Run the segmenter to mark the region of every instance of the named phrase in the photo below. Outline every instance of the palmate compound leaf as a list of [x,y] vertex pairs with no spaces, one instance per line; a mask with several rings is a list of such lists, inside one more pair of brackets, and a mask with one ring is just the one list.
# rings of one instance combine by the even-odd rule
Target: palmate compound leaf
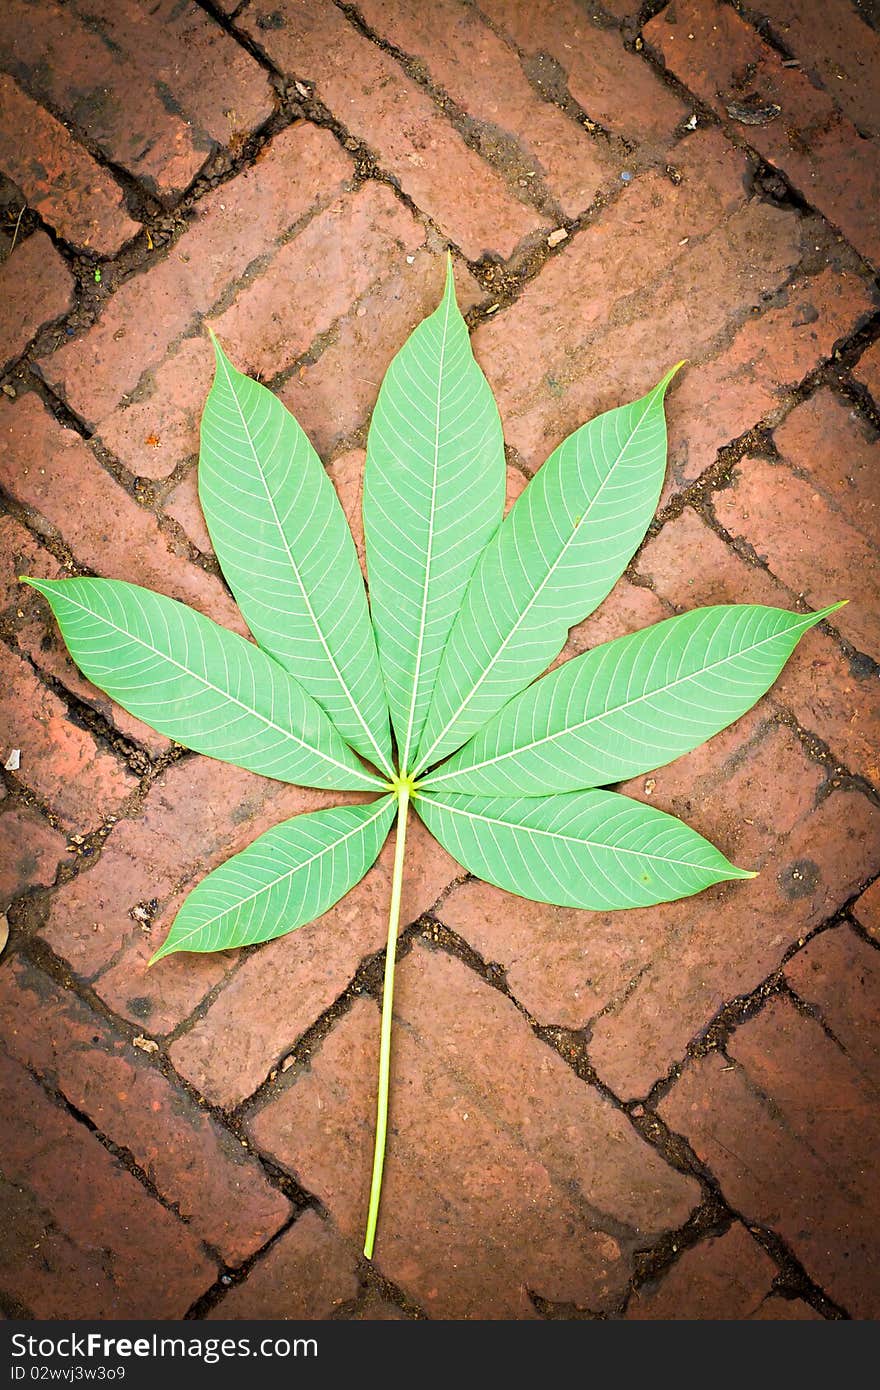
[[115,580],[75,578],[52,581],[31,579],[26,581],[47,597],[73,659],[87,677],[131,713],[161,733],[194,750],[273,778],[306,786],[352,790],[381,790],[382,781],[363,767],[310,695],[262,650],[181,603],[135,585]]
[[[300,816],[266,834],[192,890],[154,959],[181,950],[211,951],[271,939],[324,912],[367,871],[399,808],[383,998],[375,1153],[364,1250],[373,1255],[387,1124],[394,966],[409,798],[440,842],[471,872],[517,895],[594,911],[646,906],[687,896],[722,880],[751,877],[680,820],[612,792],[591,789],[545,794],[550,787],[621,777],[678,755],[744,712],[770,682],[800,633],[819,619],[763,610],[742,621],[698,613],[592,653],[515,699],[561,650],[569,627],[585,618],[611,589],[644,534],[658,499],[665,467],[664,380],[645,397],[584,425],[557,449],[500,526],[505,470],[499,418],[455,302],[450,265],[443,302],[398,353],[383,384],[369,435],[364,514],[378,660],[401,756],[392,794],[370,804]],[[361,591],[351,585],[352,552],[305,435],[258,385],[242,377],[218,354],[219,370],[203,431],[202,498],[220,559],[264,652],[172,601],[132,585],[99,580],[31,581],[50,601],[74,659],[87,676],[137,716],[189,747],[280,779],[340,789],[382,790],[388,785],[361,766],[324,711],[329,711],[352,746],[389,773],[388,736],[374,655],[364,629]],[[492,719],[484,734],[420,784],[421,774],[461,748]],[[485,795],[527,787],[534,795]]]
[[152,962],[177,951],[208,952],[250,945],[273,939],[309,922],[330,908],[361,879],[376,859],[394,819],[397,799],[390,795],[365,805],[338,807],[300,815],[265,832],[246,849],[215,869],[190,892]]
[[613,792],[589,790],[542,797],[509,798],[435,792],[418,793],[415,807],[431,832],[456,860],[481,879],[522,897],[563,906],[599,911],[649,906],[694,894],[722,880],[755,877],[751,872],[734,867],[712,844],[675,817]]
[[463,748],[420,784],[425,791],[534,796],[607,785],[661,766],[695,748],[744,714],[770,688],[802,635],[840,605],[816,613],[800,614],[758,605],[727,605],[699,609],[602,645],[567,662],[515,697]]
[[656,508],[666,467],[666,425],[662,400],[676,367],[648,394],[635,403],[605,413],[574,432],[549,457],[517,501],[480,558],[446,648],[416,758],[416,775],[450,754],[477,732],[493,714],[544,670],[563,648],[570,627],[590,615],[616,582],[643,537]]
[[363,581],[351,532],[333,486],[307,436],[280,400],[264,386],[235,370],[215,339],[216,373],[202,418],[198,480],[200,501],[220,566],[254,637],[320,704],[345,740],[366,759],[392,775],[389,719]]
[[417,327],[391,363],[379,393],[368,435],[363,508],[371,608],[401,769],[409,771],[427,712],[447,638],[479,555],[502,519],[506,472],[501,424],[492,393],[472,354],[467,327],[457,307],[450,260],[444,296],[438,308]]

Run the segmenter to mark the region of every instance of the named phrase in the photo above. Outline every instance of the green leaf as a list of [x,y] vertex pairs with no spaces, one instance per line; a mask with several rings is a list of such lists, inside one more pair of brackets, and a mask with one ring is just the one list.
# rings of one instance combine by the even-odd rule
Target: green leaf
[[461,794],[419,793],[415,808],[435,837],[463,867],[484,880],[520,896],[557,905],[600,911],[647,906],[692,895],[722,880],[755,877],[750,872],[736,868],[702,836],[672,816],[613,792],[589,790],[539,798],[480,797]]
[[745,713],[771,686],[803,633],[840,606],[807,615],[754,605],[731,605],[698,609],[598,647],[558,668],[513,699],[462,749],[421,783],[422,788],[494,795],[542,795],[605,785],[662,766],[695,748]]
[[330,908],[363,877],[375,860],[395,818],[396,798],[387,796],[366,805],[340,807],[299,815],[269,830],[243,851],[212,872],[193,889],[180,909],[167,936],[150,963],[175,952],[208,952],[255,944],[276,938],[310,921]]
[[543,671],[564,646],[569,628],[589,615],[613,587],[643,537],[659,499],[666,463],[666,427],[662,399],[676,368],[641,400],[597,417],[567,438],[551,455],[521,495],[479,561],[445,652],[419,750],[417,773],[447,756],[478,731],[492,715]]
[[418,326],[391,363],[380,392],[369,430],[363,506],[371,607],[384,679],[403,772],[411,769],[447,639],[478,556],[501,521],[505,488],[505,463],[500,419],[490,388],[473,357],[466,325],[457,307],[450,260],[444,296],[437,310]]
[[200,499],[218,561],[256,641],[317,700],[350,746],[391,776],[392,771],[389,721],[364,585],[352,536],[331,481],[299,423],[271,391],[234,369],[215,338],[216,374],[202,418],[198,475]]
[[127,710],[159,732],[192,749],[270,777],[307,786],[354,790],[382,787],[381,781],[361,766],[318,705],[297,682],[259,648],[184,605],[136,585],[113,580],[76,578],[53,581],[26,580],[48,599],[72,657],[86,676]]

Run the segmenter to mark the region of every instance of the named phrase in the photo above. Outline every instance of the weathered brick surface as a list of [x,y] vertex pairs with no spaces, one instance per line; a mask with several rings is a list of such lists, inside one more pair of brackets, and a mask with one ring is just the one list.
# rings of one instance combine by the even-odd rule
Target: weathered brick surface
[[[472,260],[491,251],[507,259],[523,238],[544,226],[547,220],[511,196],[502,180],[463,140],[430,99],[391,57],[359,34],[330,0],[283,0],[276,4],[258,0],[241,14],[239,24],[287,74],[315,85],[316,94],[354,135],[367,141],[388,173]],[[480,186],[480,198],[472,197],[473,186]]]
[[[702,1031],[713,1015],[727,1002],[756,988],[780,963],[785,950],[825,920],[880,868],[880,815],[867,799],[855,793],[835,793],[785,835],[778,822],[788,812],[780,796],[783,770],[776,753],[768,762],[773,767],[772,812],[777,824],[764,828],[765,851],[754,862],[762,871],[740,896],[730,891],[718,904],[707,895],[689,908],[674,904],[654,917],[649,960],[626,999],[596,1023],[589,1053],[602,1078],[626,1096],[640,1094],[684,1056],[688,1042]],[[768,763],[752,767],[752,784],[736,813],[743,817],[742,839],[754,836],[755,806]]]
[[[540,99],[526,77],[513,47],[503,41],[471,7],[458,0],[442,0],[429,10],[414,0],[365,0],[359,11],[373,30],[420,63],[434,85],[441,88],[478,124],[478,146],[488,159],[496,157],[511,175],[545,187],[567,217],[575,217],[587,208],[600,188],[612,185],[618,173],[603,146],[556,107]],[[442,26],[443,44],[437,44],[437,26]],[[605,42],[603,51],[616,53],[613,45]]]
[[[634,1248],[683,1220],[698,1197],[697,1184],[668,1168],[637,1136],[623,1115],[594,1091],[584,1087],[556,1054],[538,1041],[513,1005],[452,958],[417,947],[400,967],[397,1042],[393,1066],[394,1105],[377,1258],[378,1267],[436,1317],[527,1318],[535,1315],[525,1290],[599,1310],[614,1305],[626,1284]],[[359,1237],[366,1205],[379,1015],[364,999],[336,1026],[304,1072],[254,1119],[251,1129],[256,1141],[317,1193],[349,1239]]]
[[257,258],[269,255],[294,224],[330,201],[354,170],[351,162],[328,132],[299,124],[279,133],[259,160],[231,184],[219,187],[196,204],[187,233],[139,274],[126,281],[109,302],[96,325],[85,336],[66,345],[42,363],[43,373],[90,425],[95,425],[127,398],[147,373],[155,371],[176,339],[191,332],[229,286],[237,284]]
[[[852,124],[837,111],[831,97],[798,68],[785,67],[781,57],[733,8],[707,0],[686,0],[664,10],[644,27],[645,38],[656,48],[670,70],[720,115],[731,119],[735,129],[769,161],[782,169],[805,199],[822,211],[867,258],[880,259],[880,215],[877,210],[877,195],[880,190],[880,145],[874,139],[860,139]],[[755,123],[751,115],[755,107],[771,116]],[[737,118],[744,109],[746,122]]]
[[825,387],[795,409],[774,433],[774,442],[785,460],[796,472],[814,484],[836,511],[874,543],[880,533],[880,444],[876,430],[845,401],[835,396]]
[[141,229],[126,211],[121,189],[108,174],[55,118],[29,97],[10,76],[0,73],[0,168],[20,187],[30,205],[66,241],[101,255],[112,255]]
[[14,775],[58,815],[65,826],[80,832],[95,828],[137,786],[136,779],[110,750],[100,745],[91,733],[75,724],[58,696],[41,683],[28,663],[0,645],[0,684],[5,746],[20,749],[20,767]]
[[4,1019],[4,1045],[10,1054],[60,1092],[77,1111],[87,1115],[101,1134],[130,1153],[166,1202],[173,1205],[192,1233],[220,1252],[226,1264],[237,1265],[267,1241],[288,1218],[291,1206],[283,1195],[269,1185],[256,1159],[242,1148],[240,1141],[223,1129],[183,1089],[173,1086],[147,1056],[114,1032],[108,1023],[36,968],[19,958],[11,960],[0,974],[0,1003]]
[[640,1286],[629,1302],[626,1317],[631,1320],[747,1319],[759,1315],[777,1271],[774,1262],[738,1222],[720,1237],[711,1237],[685,1252],[657,1283]]
[[332,1317],[342,1305],[354,1299],[359,1287],[354,1254],[330,1224],[310,1210],[303,1213],[293,1226],[278,1239],[245,1283],[231,1289],[207,1317],[219,1319],[290,1319],[323,1320]]
[[859,922],[875,940],[880,941],[880,880],[876,880],[859,898],[853,909],[854,915]]
[[[871,665],[846,659],[835,639],[815,629],[800,644],[773,687],[770,698],[789,708],[805,729],[819,736],[848,768],[880,783],[880,681]],[[719,603],[752,602],[792,609],[796,598],[763,569],[747,563],[688,508],[678,518],[667,524],[645,548],[639,558],[638,571],[652,585],[657,594],[678,610]]]
[[0,1234],[2,1288],[39,1319],[181,1318],[191,1303],[215,1281],[218,1271],[195,1237],[177,1217],[157,1203],[93,1134],[50,1100],[24,1067],[0,1054],[0,1091],[3,1113],[16,1119],[3,1127],[2,1148],[6,1211]]
[[34,96],[62,113],[83,136],[162,198],[173,202],[186,188],[216,148],[233,147],[271,115],[273,103],[267,75],[197,4],[162,0],[146,9],[103,0],[73,5],[48,0],[37,8],[24,0],[8,0],[0,43],[0,61]]
[[22,352],[41,328],[64,315],[72,308],[74,296],[74,280],[64,261],[45,232],[38,230],[13,250],[0,265],[0,367],[7,365]]
[[[202,1019],[170,1048],[176,1068],[213,1102],[232,1107],[253,1092],[296,1040],[343,992],[361,960],[385,946],[394,843],[390,836],[375,866],[346,897],[317,920],[271,943],[245,961]],[[401,909],[401,924],[412,922],[433,906],[442,891],[462,870],[415,820],[406,835],[410,862]],[[253,998],[264,1000],[258,1015],[254,1015]],[[230,1036],[238,1039],[235,1048],[228,1047]]]
[[[5,808],[0,816],[0,842],[3,846],[3,855],[0,864],[0,907],[5,907],[11,899],[31,887],[51,885],[55,878],[58,864],[66,858],[66,839],[53,828],[32,808],[14,805]],[[8,753],[4,748],[4,760]]]
[[770,1227],[786,1240],[813,1279],[855,1317],[876,1317],[880,1306],[880,1250],[877,1238],[877,1091],[851,1059],[832,1042],[817,1021],[803,1016],[784,1000],[772,1000],[763,1011],[736,1032],[728,1045],[733,1067],[714,1054],[689,1065],[659,1109],[667,1123],[687,1136],[699,1156],[716,1174],[727,1197],[748,1222]]
[[719,337],[737,327],[767,295],[782,285],[801,257],[801,225],[796,217],[747,197],[745,159],[716,132],[695,134],[675,153],[676,183],[659,170],[644,174],[588,227],[573,237],[565,253],[550,260],[540,276],[528,284],[513,305],[479,327],[474,336],[475,351],[497,395],[507,439],[534,469],[563,437],[593,415],[644,394],[679,358],[698,361],[711,355]]
[[880,343],[874,341],[861,356],[853,371],[858,381],[866,387],[874,397],[876,403],[880,403]]
[[669,414],[669,475],[664,495],[695,480],[714,462],[717,450],[763,419],[772,424],[785,405],[788,392],[831,355],[836,342],[857,328],[873,307],[869,285],[855,274],[826,269],[813,279],[796,279],[782,291],[782,303],[744,321],[727,347],[706,362],[689,367],[671,398]]
[[817,935],[787,963],[785,977],[798,996],[816,1010],[855,1065],[860,1068],[868,1080],[880,1084],[880,1031],[877,1026],[878,1008],[880,1004],[880,953],[844,925]]
[[834,615],[834,626],[859,650],[876,659],[880,656],[880,577],[875,546],[806,477],[801,477],[784,464],[776,464],[748,456],[735,468],[730,489],[715,494],[714,507],[719,521],[731,535],[748,543],[768,566],[772,574],[794,592],[803,595],[812,607],[819,608],[840,599],[850,599],[849,605]]
[[[32,393],[13,403],[0,403],[0,482],[22,504],[40,513],[34,524],[46,524],[68,544],[77,562],[106,577],[139,583],[187,603],[227,627],[245,632],[239,611],[218,579],[177,556],[159,529],[155,516],[137,503],[102,466],[86,443],[72,430],[61,427]],[[81,499],[87,491],[89,506],[81,506]]]
[[540,0],[525,7],[516,0],[486,0],[479,8],[516,42],[532,62],[536,76],[550,96],[555,95],[554,64],[560,68],[569,93],[593,121],[616,133],[637,141],[667,143],[676,124],[689,113],[679,100],[633,55],[624,50],[617,35],[590,23],[589,12],[572,0]]
[[876,97],[880,84],[880,36],[867,22],[857,7],[844,0],[832,0],[822,5],[804,4],[796,0],[761,0],[760,13],[769,21],[774,35],[794,56],[815,85],[823,88],[835,103],[865,135],[880,135],[880,114]]
[[[228,306],[208,320],[235,364],[250,374],[270,381],[334,327],[335,321],[389,269],[402,263],[424,240],[424,229],[386,186],[373,183],[340,198],[321,212],[292,240],[278,247],[260,270],[248,275]],[[152,388],[138,400],[113,412],[97,426],[101,441],[133,472],[158,478],[198,451],[198,424],[213,375],[214,355],[204,330],[169,353],[154,372]],[[349,372],[359,375],[352,358],[346,359]]]

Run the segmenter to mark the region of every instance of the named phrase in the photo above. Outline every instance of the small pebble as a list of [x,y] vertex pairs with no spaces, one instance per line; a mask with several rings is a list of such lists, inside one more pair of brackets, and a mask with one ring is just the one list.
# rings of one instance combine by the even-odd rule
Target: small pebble
[[21,755],[21,750],[13,747],[4,765],[5,770],[10,771],[16,771],[20,769]]
[[547,238],[547,245],[552,248],[558,245],[568,237],[568,232],[564,227],[560,227],[551,232]]

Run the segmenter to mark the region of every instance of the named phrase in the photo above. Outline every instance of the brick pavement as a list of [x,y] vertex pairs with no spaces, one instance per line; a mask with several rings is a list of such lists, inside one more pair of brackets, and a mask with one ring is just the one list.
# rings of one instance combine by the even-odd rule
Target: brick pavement
[[[570,1318],[876,1318],[880,1313],[877,1098],[880,1087],[880,710],[877,551],[880,460],[880,34],[853,0],[651,4],[505,0],[363,1],[246,0],[243,4],[9,1],[0,35],[0,663],[4,770],[0,902],[12,929],[0,967],[5,1134],[0,1311],[41,1317]],[[568,655],[696,604],[745,600],[816,608],[844,596],[852,603],[807,637],[772,692],[734,729],[627,791],[683,816],[761,876],[661,908],[603,917],[526,903],[470,879],[417,826],[406,896],[388,1179],[374,1268],[359,1256],[370,1134],[389,857],[320,922],[252,951],[144,966],[187,887],[273,822],[329,800],[178,751],[87,684],[64,653],[44,603],[15,576],[97,572],[161,588],[233,628],[242,624],[220,578],[194,492],[198,418],[210,373],[207,322],[242,366],[271,384],[311,432],[356,529],[368,415],[388,359],[438,294],[446,245],[509,442],[510,498],[574,424],[645,390],[674,359],[689,359],[669,394],[670,469],[657,524],[613,597],[571,636]]]

